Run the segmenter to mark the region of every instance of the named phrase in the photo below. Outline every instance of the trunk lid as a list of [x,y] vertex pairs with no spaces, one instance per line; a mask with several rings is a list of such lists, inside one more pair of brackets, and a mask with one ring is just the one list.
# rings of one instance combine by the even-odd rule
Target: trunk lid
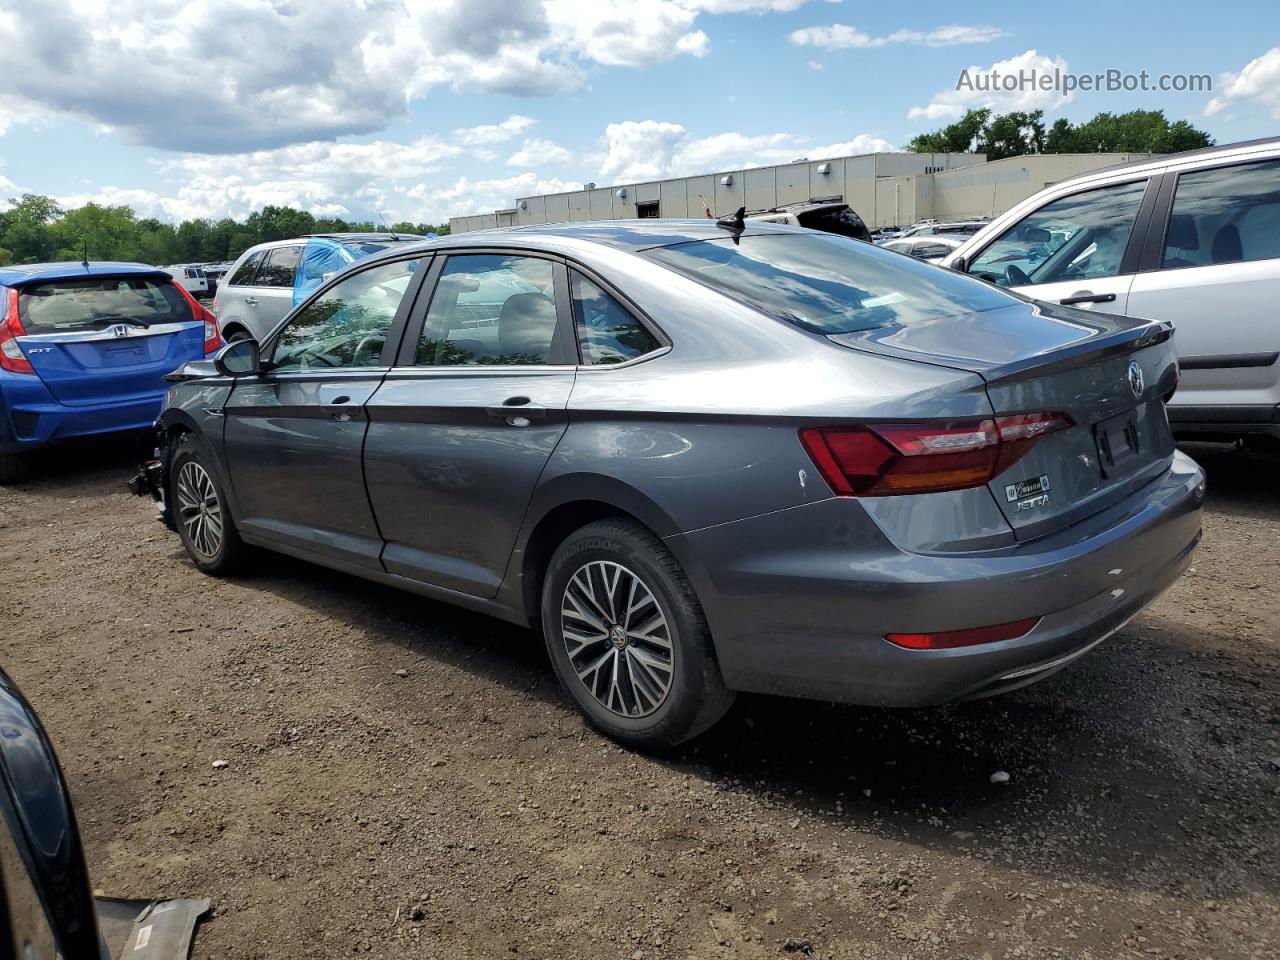
[[1074,425],[1042,437],[1034,447],[987,486],[1017,539],[1029,539],[1059,530],[1115,503],[1168,467],[1174,447],[1163,403],[1176,386],[1177,372],[1171,325],[1028,302],[926,324],[886,327],[831,336],[832,340],[847,347],[971,371],[983,377],[995,416],[1056,412],[1066,413]]
[[204,323],[194,316],[188,302],[168,276],[132,273],[119,276],[88,276],[31,283],[18,288],[19,319],[24,331],[18,342],[31,365],[55,399],[66,405],[86,405],[157,395],[165,389],[163,376],[190,359],[203,359]]

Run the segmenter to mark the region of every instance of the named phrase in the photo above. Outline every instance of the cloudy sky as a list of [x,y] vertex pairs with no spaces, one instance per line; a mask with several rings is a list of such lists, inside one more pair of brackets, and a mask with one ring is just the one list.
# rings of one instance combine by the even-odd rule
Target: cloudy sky
[[[508,205],[519,195],[774,162],[891,148],[955,118],[970,106],[1035,109],[1079,121],[1099,111],[1158,107],[1207,129],[1221,142],[1280,133],[1280,7],[1272,0],[1215,0],[1210,18],[1202,2],[1155,0],[1059,3],[872,3],[865,0],[5,0],[0,11],[0,200],[19,192],[45,192],[72,206],[88,200],[129,204],[142,214],[172,219],[243,214],[266,203],[291,204],[320,214],[433,222]],[[954,90],[961,71],[997,66],[1210,74],[1214,89],[1207,93],[983,93]]]

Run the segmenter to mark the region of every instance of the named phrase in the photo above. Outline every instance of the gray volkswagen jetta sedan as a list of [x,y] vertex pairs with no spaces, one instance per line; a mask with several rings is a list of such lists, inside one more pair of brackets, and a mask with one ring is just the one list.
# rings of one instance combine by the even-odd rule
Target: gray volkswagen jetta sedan
[[220,575],[234,572],[251,544],[538,629],[563,687],[594,725],[621,742],[645,748],[676,744],[712,726],[740,690],[877,705],[923,705],[1008,691],[1047,676],[1111,635],[1179,577],[1200,537],[1204,476],[1173,444],[1164,408],[1179,379],[1169,325],[1047,305],[849,238],[765,223],[655,220],[510,228],[405,245],[350,267],[297,308],[260,344],[245,340],[178,371],[158,425],[159,449],[134,486],[154,493],[198,569]]

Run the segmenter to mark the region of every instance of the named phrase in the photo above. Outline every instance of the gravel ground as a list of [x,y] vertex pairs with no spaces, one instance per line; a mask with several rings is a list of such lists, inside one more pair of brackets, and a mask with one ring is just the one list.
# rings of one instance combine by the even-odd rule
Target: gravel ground
[[1123,632],[1054,679],[1002,698],[930,710],[884,711],[745,696],[713,733],[664,758],[631,755],[591,732],[568,706],[531,635],[498,622],[283,558],[268,558],[254,577],[226,582],[199,575],[144,502],[123,491],[133,451],[106,447],[61,452],[38,480],[0,492],[1,660],[41,713],[70,781],[96,886],[116,896],[209,896],[217,907],[196,937],[195,958],[377,957],[674,958],[1126,957],[1273,958],[1280,954],[1280,600],[1280,460],[1206,446],[1192,448],[1211,476],[1205,538],[1191,573]]

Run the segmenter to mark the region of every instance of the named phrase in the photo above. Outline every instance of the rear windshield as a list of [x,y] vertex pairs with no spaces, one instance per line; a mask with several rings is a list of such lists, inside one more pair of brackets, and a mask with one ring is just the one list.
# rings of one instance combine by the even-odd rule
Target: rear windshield
[[816,233],[748,236],[685,243],[649,250],[646,255],[680,272],[778,318],[817,333],[833,334],[926,323],[959,314],[990,311],[1015,303],[1011,296],[976,279],[912,260],[874,246],[836,235]]
[[116,323],[128,323],[135,325],[192,321],[193,317],[188,303],[171,282],[143,277],[97,277],[29,285],[20,288],[19,315],[21,324],[28,333],[100,328]]
[[357,259],[361,259],[366,256],[379,252],[389,247],[397,241],[345,241],[343,245],[357,255]]

